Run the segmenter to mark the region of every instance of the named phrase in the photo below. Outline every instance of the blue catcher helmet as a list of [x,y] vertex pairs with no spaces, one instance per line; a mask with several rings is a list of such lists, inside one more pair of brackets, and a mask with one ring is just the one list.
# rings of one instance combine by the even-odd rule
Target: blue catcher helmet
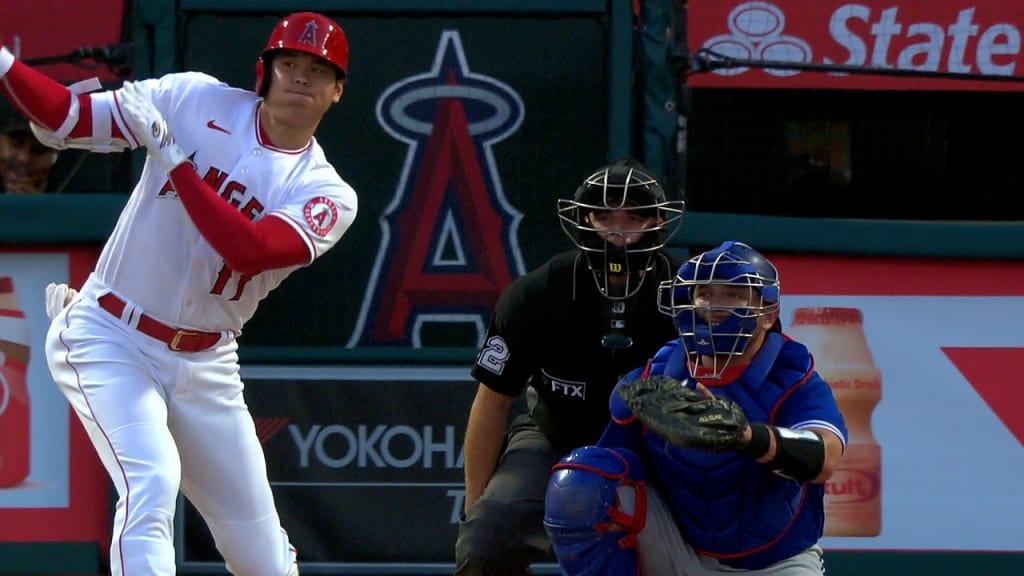
[[[716,248],[691,258],[680,267],[675,278],[662,283],[659,300],[659,309],[672,316],[687,355],[691,357],[691,375],[695,376],[702,356],[712,359],[712,366],[701,368],[701,377],[720,377],[732,359],[744,353],[757,328],[760,318],[778,312],[780,300],[780,287],[777,270],[763,255],[746,244],[735,241],[726,241]],[[732,288],[716,296],[711,295],[714,286]]]
[[[665,191],[648,169],[639,162],[627,157],[594,172],[578,187],[572,199],[559,199],[558,204],[558,216],[563,230],[582,252],[602,294],[608,299],[623,299],[631,296],[641,287],[646,271],[653,269],[656,254],[676,231],[681,223],[684,207],[683,200],[667,200]],[[591,214],[623,210],[655,219],[636,239],[626,230],[599,230],[590,219]],[[625,280],[617,283],[611,281],[611,275]]]

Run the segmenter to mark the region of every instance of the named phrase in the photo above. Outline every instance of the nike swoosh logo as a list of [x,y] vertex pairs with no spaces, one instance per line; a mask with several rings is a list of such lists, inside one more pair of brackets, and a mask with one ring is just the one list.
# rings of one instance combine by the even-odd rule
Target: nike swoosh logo
[[222,127],[217,125],[213,119],[208,121],[206,126],[211,129],[216,130],[222,132],[226,134],[231,134],[231,132]]

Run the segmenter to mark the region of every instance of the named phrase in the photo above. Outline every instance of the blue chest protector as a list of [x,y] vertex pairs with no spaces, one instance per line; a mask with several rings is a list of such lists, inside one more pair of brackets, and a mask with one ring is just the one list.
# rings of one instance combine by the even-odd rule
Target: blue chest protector
[[[647,465],[649,483],[663,495],[684,539],[700,553],[716,557],[724,563],[738,568],[758,569],[797,553],[819,541],[823,527],[823,487],[819,484],[804,484],[781,477],[749,458],[734,452],[710,452],[676,447],[647,430],[641,455]],[[759,353],[738,379],[711,389],[715,394],[732,399],[742,407],[750,422],[772,423],[774,412],[791,390],[804,382],[813,366],[805,347],[776,333],[770,333]],[[660,349],[648,369],[651,375],[665,374],[681,380],[689,378],[685,356],[678,340]],[[616,394],[611,394],[610,405],[613,417],[621,421],[630,418],[629,409]]]

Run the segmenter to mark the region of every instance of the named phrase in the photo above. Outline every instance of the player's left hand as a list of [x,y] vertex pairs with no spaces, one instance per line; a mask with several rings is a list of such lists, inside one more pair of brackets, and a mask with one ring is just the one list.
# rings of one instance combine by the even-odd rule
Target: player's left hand
[[180,164],[188,161],[187,157],[174,140],[166,121],[145,93],[134,82],[126,81],[118,92],[121,98],[127,121],[132,132],[147,148],[149,156],[154,159],[165,172],[169,172]]
[[749,424],[741,407],[730,399],[715,396],[705,389],[699,390],[664,375],[638,379],[620,384],[615,391],[627,404],[639,420],[652,431],[679,447],[718,451],[736,448],[741,442]]
[[78,292],[65,283],[57,284],[52,282],[45,288],[45,308],[47,316],[52,320],[55,317],[78,296]]

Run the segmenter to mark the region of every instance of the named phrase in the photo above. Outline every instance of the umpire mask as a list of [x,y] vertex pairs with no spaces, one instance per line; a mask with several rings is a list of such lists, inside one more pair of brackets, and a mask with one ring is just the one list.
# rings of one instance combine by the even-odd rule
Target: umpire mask
[[559,199],[558,216],[563,230],[582,253],[602,295],[610,300],[625,300],[637,293],[647,272],[654,267],[655,256],[679,228],[684,210],[683,200],[667,201],[663,188],[643,165],[630,158],[624,158],[593,173],[579,186],[572,199]]

